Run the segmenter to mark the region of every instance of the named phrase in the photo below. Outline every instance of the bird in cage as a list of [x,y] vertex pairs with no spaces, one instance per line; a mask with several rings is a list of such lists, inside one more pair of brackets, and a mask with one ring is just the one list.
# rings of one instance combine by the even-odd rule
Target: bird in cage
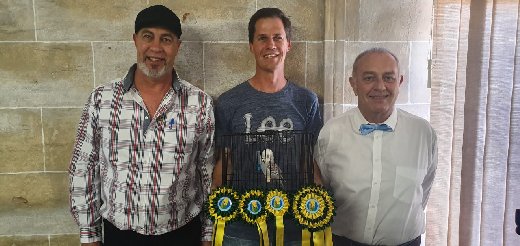
[[283,177],[282,177],[280,168],[278,166],[275,162],[274,154],[272,150],[270,149],[266,149],[261,152],[260,157],[260,167],[263,173],[266,177],[267,183],[271,182],[271,179],[273,179],[281,181]]

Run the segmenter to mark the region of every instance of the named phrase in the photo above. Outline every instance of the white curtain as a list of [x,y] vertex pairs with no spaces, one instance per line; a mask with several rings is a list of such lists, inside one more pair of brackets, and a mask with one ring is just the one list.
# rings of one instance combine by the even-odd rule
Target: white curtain
[[431,123],[437,131],[439,142],[439,164],[436,178],[428,206],[426,241],[426,245],[520,245],[520,236],[515,233],[516,226],[514,220],[515,209],[520,209],[520,43],[519,0],[435,0],[434,14],[431,86],[432,90],[431,107]]

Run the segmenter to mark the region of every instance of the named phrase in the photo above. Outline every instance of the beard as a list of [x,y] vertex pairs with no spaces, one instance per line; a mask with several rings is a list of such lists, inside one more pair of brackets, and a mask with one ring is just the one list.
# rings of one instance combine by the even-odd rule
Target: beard
[[167,70],[166,69],[166,65],[159,69],[149,69],[144,62],[138,62],[138,67],[147,77],[156,79],[161,77],[166,74]]

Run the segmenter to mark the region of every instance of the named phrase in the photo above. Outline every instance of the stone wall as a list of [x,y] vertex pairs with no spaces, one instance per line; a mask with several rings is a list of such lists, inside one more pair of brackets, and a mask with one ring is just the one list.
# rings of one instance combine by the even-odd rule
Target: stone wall
[[324,103],[325,119],[332,117],[357,104],[357,100],[347,80],[351,75],[353,62],[356,56],[364,50],[374,46],[384,47],[394,52],[400,60],[401,72],[404,76],[404,81],[400,89],[400,94],[396,102],[399,107],[429,120],[430,91],[428,87],[432,29],[433,7],[433,1],[407,0],[392,1],[374,0],[326,0],[324,55]]
[[132,38],[135,15],[144,7],[161,3],[171,8],[181,17],[183,32],[181,50],[176,62],[180,76],[203,89],[216,98],[224,91],[254,75],[254,59],[248,49],[247,26],[248,18],[260,7],[279,7],[290,16],[294,27],[293,46],[286,61],[286,73],[288,78],[316,92],[320,98],[326,119],[354,105],[356,101],[348,85],[352,61],[357,53],[370,46],[381,45],[394,50],[401,59],[405,80],[398,102],[401,106],[428,119],[429,113],[428,62],[431,34],[432,1],[410,0],[389,1],[379,0],[172,0],[103,1],[95,0],[74,1],[65,0],[20,0],[0,2],[0,239],[0,245],[78,245],[78,230],[68,211],[68,182],[67,169],[80,112],[90,92],[95,86],[123,76],[136,58]]

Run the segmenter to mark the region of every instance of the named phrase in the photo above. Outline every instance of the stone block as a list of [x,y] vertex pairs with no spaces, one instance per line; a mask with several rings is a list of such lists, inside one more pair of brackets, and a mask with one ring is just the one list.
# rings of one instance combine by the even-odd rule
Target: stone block
[[203,64],[203,42],[183,42],[180,49],[175,62],[178,73],[181,78],[202,89],[205,89],[204,79]]
[[324,39],[325,13],[325,1],[307,0],[294,0],[290,1],[268,0],[258,1],[258,8],[272,7],[276,7],[282,10],[290,19],[293,27],[292,40],[297,41],[321,41]]
[[79,232],[78,233],[72,234],[52,235],[50,235],[50,246],[78,246],[80,245]]
[[[356,41],[427,41],[431,39],[432,17],[433,1],[411,0],[387,1],[375,0],[347,0],[347,13],[354,14],[346,18],[347,40]],[[358,10],[357,13],[352,13],[352,10]]]
[[307,66],[306,84],[307,88],[315,92],[319,96],[320,104],[324,102],[324,42],[312,43],[307,43],[307,47],[306,68]]
[[287,54],[285,61],[285,75],[287,79],[302,87],[306,87],[305,79],[306,67],[306,42],[292,42],[292,46],[290,50]]
[[197,41],[244,41],[248,40],[247,27],[249,19],[255,11],[255,0],[221,0],[217,1],[211,0],[200,0],[196,1],[190,0],[178,0],[174,1],[160,0],[150,0],[150,5],[158,4],[162,4],[172,9],[178,15],[181,20],[183,32],[182,37],[183,40]]
[[54,208],[44,207],[25,209],[16,208],[9,211],[4,211],[0,210],[0,220],[5,223],[0,224],[0,235],[31,235],[54,234],[65,234],[79,233],[79,230],[70,212],[66,201],[62,206],[57,206]]
[[29,174],[0,174],[0,186],[3,190],[0,194],[0,221],[5,222],[0,224],[0,235],[19,235],[76,233],[77,229],[68,208],[68,173],[31,173]]
[[224,92],[245,81],[252,77],[255,73],[256,62],[253,55],[249,50],[249,43],[204,43],[204,57],[205,83],[205,91],[214,97],[217,97]]
[[49,108],[51,109],[44,108],[42,114],[45,150],[45,171],[67,171],[72,153],[73,145],[76,135],[77,126],[81,115],[82,109],[54,108]]
[[17,1],[4,1],[0,2],[0,41],[34,41],[35,39],[34,21],[33,6],[33,1],[29,0],[21,0]]
[[[324,98],[323,100],[325,104],[334,103],[334,69],[337,64],[334,64],[335,60],[334,58],[337,54],[335,52],[335,43],[337,42],[331,41],[324,41],[324,64],[323,71],[324,75],[323,92]],[[345,55],[341,54],[342,58]]]
[[48,236],[44,235],[25,235],[15,236],[9,235],[11,236],[0,236],[0,246],[48,246],[49,244],[49,240]]
[[8,174],[0,174],[0,187],[3,187],[3,192],[0,193],[0,211],[3,211],[11,209],[32,210],[40,208],[51,207],[68,204],[68,181],[68,173],[42,173]]
[[344,94],[345,96],[344,103],[349,104],[357,104],[357,98],[354,94],[348,80],[352,73],[352,66],[354,61],[358,54],[359,54],[367,49],[374,47],[382,47],[387,49],[394,53],[399,60],[401,74],[403,75],[404,80],[400,87],[399,95],[396,103],[401,104],[408,103],[409,95],[408,83],[409,79],[409,50],[410,50],[408,42],[372,42],[368,43],[364,42],[346,42],[345,53],[345,82],[346,84]]
[[40,109],[0,109],[0,155],[2,160],[0,163],[0,173],[13,172],[36,171],[43,171],[44,166],[43,161],[42,130],[41,117],[41,113]]
[[342,104],[351,98],[351,94],[348,94],[348,89],[350,85],[348,83],[348,77],[346,77],[345,68],[345,55],[346,49],[345,45],[346,45],[344,41],[335,41],[334,44],[334,51],[333,62],[334,60],[333,67],[334,65],[333,74],[334,78],[333,83],[333,104]]
[[431,99],[431,90],[428,86],[429,74],[429,63],[431,51],[431,46],[429,42],[411,42],[410,67],[410,77],[409,81],[410,91],[410,103],[430,103]]
[[[343,4],[344,9],[338,9],[337,12],[336,21],[340,23],[344,21],[344,24],[337,24],[337,26],[345,28],[345,31],[338,30],[342,34],[343,40],[360,40],[360,26],[363,26],[363,23],[360,23],[360,5],[363,0],[348,0],[346,1],[337,1],[340,2],[344,2]],[[340,14],[344,11],[344,15]]]
[[0,52],[3,56],[0,60],[0,77],[2,81],[0,85],[0,107],[37,107],[46,106],[50,107],[57,106],[83,106],[93,87],[91,45],[87,43],[0,43]]
[[[119,78],[124,78],[129,69],[136,61],[136,49],[134,43],[131,41],[123,41],[119,42],[94,42],[93,45],[95,80],[95,84],[96,86],[107,83]],[[88,94],[83,97],[86,99]]]
[[55,0],[42,0],[40,1],[34,1],[35,5],[37,36],[39,41],[66,41],[87,40],[91,41],[112,40],[122,41],[123,40],[132,40],[132,35],[134,32],[134,25],[136,16],[138,12],[146,7],[147,0],[127,1],[122,0],[108,1],[87,0],[83,1]]

